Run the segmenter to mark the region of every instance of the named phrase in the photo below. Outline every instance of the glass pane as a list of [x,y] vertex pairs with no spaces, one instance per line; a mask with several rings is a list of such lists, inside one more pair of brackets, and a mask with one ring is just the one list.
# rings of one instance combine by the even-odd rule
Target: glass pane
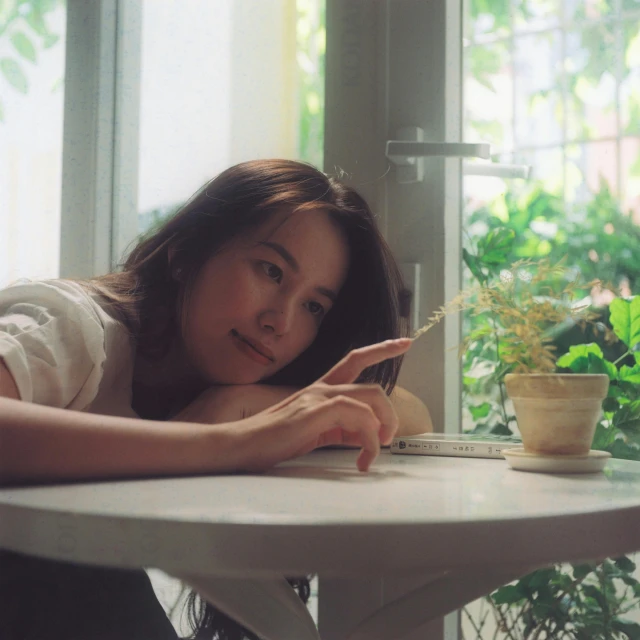
[[[318,164],[322,163],[324,96],[324,0],[299,0],[298,4],[276,0],[253,2],[194,0],[181,4],[143,0],[138,206],[140,232],[144,230],[183,202],[205,182],[233,164],[250,159],[274,157],[301,159]],[[189,43],[177,48],[176,43]]]
[[621,142],[620,156],[621,168],[621,208],[624,213],[630,213],[637,224],[640,224],[640,137],[623,138]]
[[624,33],[623,48],[623,75],[620,87],[621,125],[623,133],[640,133],[640,20],[625,20],[623,28]]
[[22,277],[37,279],[57,277],[59,269],[60,210],[65,48],[66,12],[63,1],[40,2],[36,0],[17,2],[0,2],[0,230],[0,288]]
[[564,0],[565,19],[567,22],[589,20],[594,20],[614,13],[616,0]]
[[556,27],[560,24],[560,0],[513,0],[514,10],[514,22],[516,30],[529,30],[534,31]]
[[482,40],[484,36],[503,37],[509,34],[511,27],[510,0],[465,0],[464,5],[464,34],[466,39],[473,40]]
[[616,36],[617,29],[613,23],[603,23],[597,26],[567,33],[565,42],[566,52],[565,63],[567,90],[567,104],[566,135],[568,139],[595,139],[605,137],[615,137],[617,133],[616,94],[616,83],[615,74],[618,62]]
[[561,84],[561,68],[562,52],[561,33],[556,30],[516,38],[514,66],[515,97],[515,129],[516,145],[520,147],[536,146],[560,143],[563,138],[563,110]]
[[517,162],[523,164],[529,165],[531,168],[529,179],[530,182],[538,182],[543,190],[547,193],[563,197],[564,179],[563,164],[564,160],[562,148],[556,147],[557,148],[542,149],[525,152],[520,152],[517,157]]
[[617,172],[617,145],[615,141],[576,145],[568,145],[566,149],[565,176],[565,197],[568,204],[583,204],[589,202],[601,189],[605,184],[613,195],[618,195]]
[[513,113],[513,81],[507,40],[488,45],[480,45],[469,47],[465,53],[464,113],[465,131],[465,140],[480,140],[491,144],[493,153],[513,147],[512,125]]

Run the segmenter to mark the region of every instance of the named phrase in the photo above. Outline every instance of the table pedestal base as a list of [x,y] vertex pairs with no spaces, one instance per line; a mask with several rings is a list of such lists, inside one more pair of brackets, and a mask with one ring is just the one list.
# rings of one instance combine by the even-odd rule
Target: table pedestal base
[[308,610],[294,590],[284,578],[254,579],[184,575],[177,577],[194,589],[204,598],[233,619],[265,640],[371,640],[412,640],[408,635],[420,629],[416,636],[425,637],[423,626],[451,612],[534,569],[521,567],[515,568],[450,570],[427,575],[419,574],[361,579],[319,578],[319,633]]

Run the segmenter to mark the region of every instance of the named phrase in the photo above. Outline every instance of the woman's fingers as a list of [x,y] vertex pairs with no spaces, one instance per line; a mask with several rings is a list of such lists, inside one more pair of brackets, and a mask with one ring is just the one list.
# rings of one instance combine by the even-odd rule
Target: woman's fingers
[[329,441],[333,438],[325,437],[329,431],[334,437],[338,435],[338,429],[357,435],[362,448],[357,463],[359,471],[367,471],[370,465],[380,453],[380,444],[379,435],[380,423],[376,415],[370,406],[351,397],[339,395],[315,406],[309,413],[309,428],[320,446],[340,443]]
[[413,341],[409,338],[401,338],[394,340],[389,340],[353,350],[347,355],[318,381],[328,384],[346,384],[355,382],[362,372],[367,368],[385,360],[401,355],[409,349]]
[[379,439],[382,444],[388,444],[399,427],[398,416],[388,396],[380,386],[376,384],[357,384],[331,385],[321,384],[319,386],[324,396],[328,398],[344,395],[355,399],[370,406],[373,410],[380,423]]

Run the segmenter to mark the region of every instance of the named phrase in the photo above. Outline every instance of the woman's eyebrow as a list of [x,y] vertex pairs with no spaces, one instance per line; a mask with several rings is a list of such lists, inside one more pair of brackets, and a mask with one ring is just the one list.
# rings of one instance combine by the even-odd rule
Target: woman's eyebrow
[[268,241],[264,241],[259,243],[261,245],[266,246],[277,252],[289,265],[295,272],[299,272],[299,265],[297,261],[287,249],[281,245],[277,243]]
[[[277,252],[287,264],[291,267],[294,272],[298,273],[300,269],[299,264],[292,254],[283,246],[278,243],[267,241],[259,242],[260,245],[265,246]],[[331,302],[335,304],[338,295],[330,289],[321,286],[316,288],[317,291],[332,301]]]

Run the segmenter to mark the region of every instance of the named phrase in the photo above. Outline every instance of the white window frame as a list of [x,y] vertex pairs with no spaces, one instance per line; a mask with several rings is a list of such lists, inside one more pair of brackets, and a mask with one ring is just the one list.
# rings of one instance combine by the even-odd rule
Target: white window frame
[[67,42],[65,82],[60,255],[60,278],[87,278],[109,272],[119,259],[129,241],[137,235],[137,193],[141,10],[140,0],[67,0]]

